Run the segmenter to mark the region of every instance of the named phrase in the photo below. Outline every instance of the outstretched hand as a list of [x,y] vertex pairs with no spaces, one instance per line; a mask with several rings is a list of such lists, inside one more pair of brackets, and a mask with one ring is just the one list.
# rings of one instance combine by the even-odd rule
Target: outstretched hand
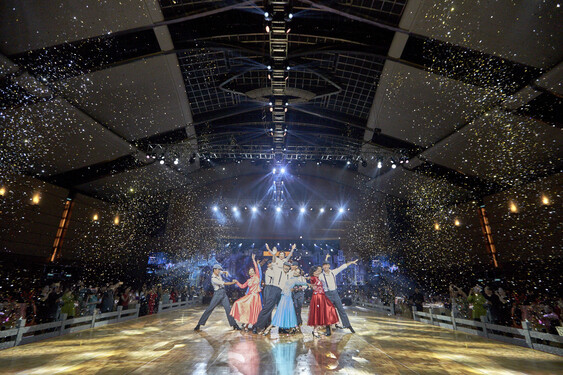
[[253,259],[251,260],[255,260],[255,254],[252,254],[251,258]]

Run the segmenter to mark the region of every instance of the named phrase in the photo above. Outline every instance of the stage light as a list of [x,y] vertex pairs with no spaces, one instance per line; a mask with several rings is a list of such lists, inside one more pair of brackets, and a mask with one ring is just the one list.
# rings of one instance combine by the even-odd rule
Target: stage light
[[306,209],[305,207],[301,207],[300,210],[301,213],[303,213],[307,210]]
[[440,231],[440,227],[439,223],[435,222],[437,223],[434,223],[434,229],[438,231],[439,229]]
[[268,65],[267,68],[269,70],[271,70],[272,69],[271,65]]
[[99,217],[98,214],[94,214],[92,219],[94,220],[92,221],[98,221]]
[[289,71],[291,69],[290,66],[289,67],[288,65],[286,69]]
[[459,219],[455,219],[454,224],[454,225],[458,227],[461,226],[461,223]]
[[344,211],[344,208],[339,208],[339,213],[344,213],[345,209]]
[[279,207],[276,207],[276,212],[281,212],[281,207],[277,206]]
[[265,18],[268,18],[269,16],[269,12],[265,12],[264,15]]
[[252,206],[251,210],[253,211],[251,212],[257,212],[257,207],[256,206]]
[[378,161],[377,166],[378,169],[381,169],[382,167],[382,162],[380,161]]
[[349,165],[352,163],[349,161],[347,161],[346,164]]
[[0,196],[4,196],[6,192],[6,188],[4,187],[0,187]]
[[237,206],[233,206],[232,209],[233,212],[238,212],[238,207]]
[[325,209],[324,208],[320,208],[320,213],[324,213],[325,211]]
[[174,165],[178,165],[179,164],[179,160],[177,157],[174,161]]
[[118,215],[116,215],[113,222],[114,222],[114,225],[119,225],[120,221],[120,219]]
[[396,164],[393,163],[391,166],[392,169],[396,169]]
[[161,160],[158,162],[162,165],[166,162],[163,160]]
[[270,27],[267,25],[265,29],[268,34],[270,31]]
[[513,202],[510,202],[510,207],[509,207],[511,212],[514,213],[518,213],[518,209],[517,205]]
[[293,14],[291,13],[289,13],[288,16],[289,19],[292,19],[293,18]]
[[[551,203],[551,202],[548,196],[544,195],[542,195],[542,204],[545,205],[550,205]],[[0,194],[1,195],[2,195],[4,194]]]
[[276,174],[277,169],[275,168],[274,167],[272,173],[275,174]]
[[32,200],[32,204],[37,205],[38,205],[40,201],[40,197],[41,198],[39,193],[37,193],[33,195]]
[[213,206],[212,210],[213,208],[213,211],[217,212],[218,211],[218,207],[217,206]]
[[280,172],[282,173],[282,174],[286,172],[285,168],[281,168]]

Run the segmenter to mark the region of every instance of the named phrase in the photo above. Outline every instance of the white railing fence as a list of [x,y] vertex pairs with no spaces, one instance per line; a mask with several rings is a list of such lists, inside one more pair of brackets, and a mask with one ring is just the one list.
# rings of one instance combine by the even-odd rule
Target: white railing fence
[[[412,308],[412,315],[414,320],[424,323],[476,335],[542,351],[558,355],[563,355],[563,336],[545,333],[533,330],[528,322],[523,322],[523,328],[517,328],[487,323],[483,321],[477,321],[459,318],[456,318],[453,313],[449,316],[435,313],[431,307],[428,312],[418,312],[414,306]],[[399,313],[394,303],[389,306],[376,303],[360,301],[356,301],[353,303],[357,306],[366,307],[387,315],[395,315]]]
[[530,348],[558,355],[563,355],[563,337],[561,336],[532,330],[530,325],[527,321],[522,322],[523,328],[517,328],[494,324],[487,323],[483,321],[478,321],[459,318],[455,317],[453,311],[450,316],[447,315],[435,314],[431,307],[428,312],[418,312],[414,306],[412,312],[414,320],[424,323],[476,335],[487,338],[502,341],[507,343]]
[[[71,319],[67,319],[67,314],[62,314],[62,320],[54,322],[29,326],[25,326],[25,320],[19,319],[15,328],[2,331],[0,331],[0,349],[4,349],[45,339],[66,334],[129,320],[134,319],[139,317],[140,305],[136,304],[136,308],[123,310],[122,306],[118,306],[117,311],[102,313],[95,313],[90,316],[85,316]],[[184,307],[195,305],[198,299],[164,304],[159,302],[156,314],[174,310]]]

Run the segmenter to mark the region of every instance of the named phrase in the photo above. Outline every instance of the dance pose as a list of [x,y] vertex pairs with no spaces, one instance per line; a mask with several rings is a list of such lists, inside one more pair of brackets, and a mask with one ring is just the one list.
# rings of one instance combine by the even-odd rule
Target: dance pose
[[234,302],[231,310],[230,315],[243,324],[243,328],[247,328],[247,325],[255,325],[259,314],[262,309],[262,305],[260,297],[261,272],[260,268],[256,262],[254,253],[252,256],[253,268],[248,269],[250,278],[243,284],[237,281],[236,284],[239,288],[248,288],[247,294],[243,297]]
[[319,277],[322,271],[321,266],[312,266],[310,273],[310,285],[313,289],[313,295],[310,302],[308,325],[314,327],[313,332],[313,336],[318,339],[320,336],[318,332],[321,327],[325,326],[329,326],[338,322],[338,316],[334,306],[325,294],[322,283]]
[[285,252],[283,251],[278,251],[276,246],[274,246],[271,251],[267,243],[265,245],[267,249],[272,255],[272,261],[276,267],[282,268],[284,264],[284,263],[289,262],[291,258],[296,247],[296,244],[292,245],[290,253],[286,258],[285,256]]
[[[356,264],[358,260],[351,261],[342,265],[336,269],[332,270],[330,268],[330,264],[328,261],[329,255],[328,253],[322,266],[323,272],[319,277],[323,285],[326,297],[330,300],[337,310],[344,328],[348,328],[353,334],[355,332],[350,323],[339,296],[336,283],[336,276],[350,265],[352,264]],[[331,335],[330,328],[327,326],[326,335]]]
[[300,270],[297,268],[292,278],[287,279],[282,289],[282,295],[271,323],[267,329],[262,334],[267,335],[273,327],[278,327],[282,329],[294,329],[298,324],[296,313],[292,297],[292,289],[296,286],[308,285],[305,281],[299,280]]
[[258,329],[263,329],[267,327],[271,318],[271,314],[273,310],[278,304],[281,298],[282,288],[290,277],[289,271],[291,266],[289,263],[284,263],[281,269],[276,263],[272,262],[273,280],[268,292],[264,296],[264,301],[262,310],[259,315],[256,323],[253,327],[252,331],[254,334],[258,333]]
[[236,330],[241,330],[232,316],[229,315],[230,307],[229,301],[224,286],[236,284],[237,280],[229,282],[222,281],[221,273],[228,275],[228,271],[223,271],[221,265],[217,264],[213,268],[213,274],[211,277],[211,282],[214,289],[214,294],[209,305],[202,315],[197,325],[194,329],[194,331],[200,331],[200,326],[205,325],[207,320],[215,308],[220,304],[222,304],[224,308],[230,325]]

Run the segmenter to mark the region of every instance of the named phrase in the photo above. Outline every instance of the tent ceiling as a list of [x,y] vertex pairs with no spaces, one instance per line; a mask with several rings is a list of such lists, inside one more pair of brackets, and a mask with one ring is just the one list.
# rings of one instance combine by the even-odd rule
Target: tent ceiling
[[[293,20],[287,23],[288,39],[285,147],[330,147],[347,150],[351,158],[367,160],[368,166],[354,166],[354,170],[379,180],[384,190],[409,198],[409,181],[440,183],[458,196],[482,190],[476,185],[507,186],[497,177],[506,171],[514,184],[519,173],[531,178],[560,170],[561,66],[561,11],[555,3],[457,2],[434,3],[417,0],[347,1],[304,1],[291,1]],[[27,171],[64,186],[107,197],[123,192],[123,186],[145,191],[163,191],[195,180],[209,167],[223,165],[230,158],[207,161],[213,150],[227,150],[237,158],[245,158],[241,151],[253,148],[269,151],[272,146],[272,115],[268,104],[271,87],[267,65],[271,65],[270,40],[263,13],[270,5],[268,1],[247,2],[167,0],[80,2],[61,0],[42,3],[7,1],[0,4],[0,82],[2,123],[13,126],[12,133],[23,140],[31,120],[38,130],[35,151],[29,154]],[[401,155],[412,158],[409,167],[376,171],[377,156]],[[164,166],[150,156],[166,157]],[[507,121],[487,121],[484,114]],[[49,138],[62,139],[56,146],[48,143]]]

